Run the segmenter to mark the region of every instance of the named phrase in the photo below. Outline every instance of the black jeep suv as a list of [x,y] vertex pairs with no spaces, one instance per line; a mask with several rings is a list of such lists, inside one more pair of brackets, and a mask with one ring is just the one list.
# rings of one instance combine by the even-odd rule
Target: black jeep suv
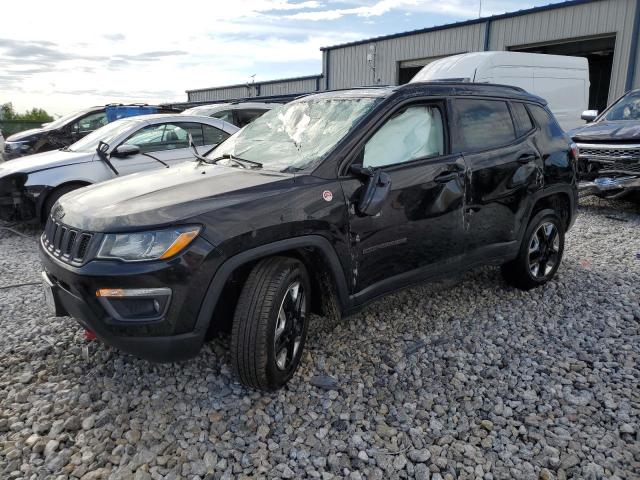
[[259,389],[276,389],[289,380],[301,360],[310,310],[331,317],[349,314],[385,293],[421,281],[488,264],[501,265],[506,281],[524,290],[544,284],[553,277],[561,262],[565,233],[575,219],[577,197],[575,152],[542,100],[514,87],[459,83],[424,83],[392,88],[372,88],[322,93],[298,99],[257,119],[197,162],[143,174],[137,174],[67,193],[54,207],[40,241],[47,298],[58,315],[71,315],[105,342],[138,356],[156,361],[171,361],[196,356],[207,334],[224,324],[225,312],[233,312],[231,340],[233,367],[242,384]]

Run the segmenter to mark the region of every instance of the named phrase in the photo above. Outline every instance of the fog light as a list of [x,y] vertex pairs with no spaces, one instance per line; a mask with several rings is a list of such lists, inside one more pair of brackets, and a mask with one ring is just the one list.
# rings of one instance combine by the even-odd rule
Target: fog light
[[119,321],[152,321],[161,319],[167,311],[170,301],[172,291],[168,288],[146,288],[144,289],[100,289],[96,291],[96,296],[101,304],[110,316]]

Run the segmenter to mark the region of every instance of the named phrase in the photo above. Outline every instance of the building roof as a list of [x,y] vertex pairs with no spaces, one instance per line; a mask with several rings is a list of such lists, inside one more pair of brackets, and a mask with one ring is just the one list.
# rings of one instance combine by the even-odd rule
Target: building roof
[[278,83],[289,82],[322,78],[322,74],[316,74],[314,75],[309,75],[305,76],[293,77],[281,79],[275,79],[262,81],[258,81],[251,83],[244,83],[221,86],[206,88],[201,88],[189,90],[186,90],[186,93],[215,90],[218,89],[222,89],[244,87],[253,87],[261,85],[266,85]]
[[402,37],[465,26],[489,22],[497,20],[515,17],[544,11],[564,8],[579,5],[597,2],[603,0],[569,0],[563,2],[536,7],[475,19],[457,22],[436,26],[386,35],[340,44],[320,48],[324,51],[336,49],[352,46],[365,44]]

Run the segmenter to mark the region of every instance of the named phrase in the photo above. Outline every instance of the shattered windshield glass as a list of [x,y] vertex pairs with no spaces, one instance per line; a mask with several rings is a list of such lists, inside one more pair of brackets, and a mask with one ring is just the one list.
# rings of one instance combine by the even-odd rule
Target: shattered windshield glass
[[[300,170],[324,158],[331,150],[373,106],[379,99],[370,97],[352,98],[321,98],[295,101],[268,112],[225,141],[207,156],[211,160],[218,159],[226,155],[260,163],[267,169],[290,172]],[[233,161],[228,159],[227,164],[232,165]]]

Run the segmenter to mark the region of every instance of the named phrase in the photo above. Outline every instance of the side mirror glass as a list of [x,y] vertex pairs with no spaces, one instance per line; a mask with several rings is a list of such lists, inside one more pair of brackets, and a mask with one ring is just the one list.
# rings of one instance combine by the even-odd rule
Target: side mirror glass
[[117,157],[122,158],[138,154],[140,153],[140,146],[128,144],[124,144],[117,147],[113,153],[113,156]]
[[381,211],[385,201],[387,198],[391,188],[391,177],[380,169],[373,170],[356,166],[351,169],[356,174],[366,177],[366,181],[361,190],[359,198],[356,204],[356,208],[359,214],[367,216],[375,216]]
[[591,122],[597,118],[598,114],[598,110],[587,110],[582,113],[581,118],[581,119],[586,121],[587,122]]

